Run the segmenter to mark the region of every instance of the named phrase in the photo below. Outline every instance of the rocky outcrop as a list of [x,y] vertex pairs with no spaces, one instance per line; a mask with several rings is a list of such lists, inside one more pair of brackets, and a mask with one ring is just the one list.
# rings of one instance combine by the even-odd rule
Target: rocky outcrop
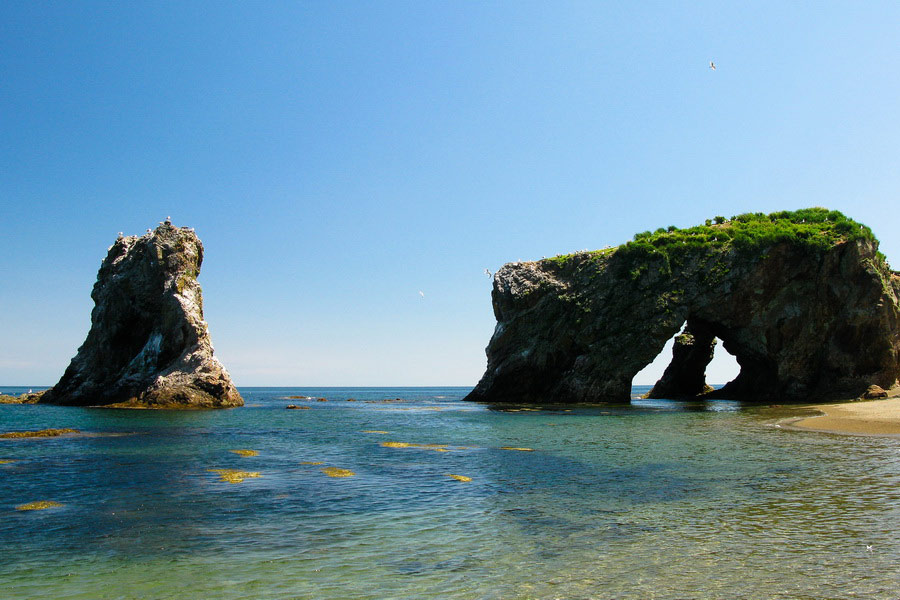
[[568,403],[630,400],[632,377],[658,355],[666,341],[688,325],[674,349],[674,359],[653,395],[685,396],[705,393],[704,372],[717,337],[742,368],[737,378],[711,395],[757,401],[802,401],[859,396],[873,383],[889,389],[900,373],[900,279],[888,267],[870,230],[834,211],[807,209],[790,213],[742,215],[723,222],[682,230],[674,228],[638,234],[633,241],[616,248],[506,265],[495,275],[492,296],[497,325],[487,349],[488,369],[467,399],[490,402]]
[[716,341],[715,335],[700,323],[693,321],[687,324],[683,333],[679,334],[674,340],[672,360],[661,378],[646,396],[650,398],[679,398],[696,396],[710,392],[714,389],[706,383],[705,374],[706,368],[713,358]]
[[217,408],[239,406],[244,403],[226,370],[215,357],[203,313],[201,290],[197,280],[203,257],[203,246],[192,229],[175,227],[168,221],[143,236],[118,237],[102,263],[91,295],[95,303],[91,316],[91,328],[83,344],[58,383],[40,398],[40,402],[66,405],[113,406],[144,408]]
[[45,392],[41,391],[39,392],[30,392],[24,393],[18,396],[0,395],[0,404],[34,404],[38,403],[40,399]]

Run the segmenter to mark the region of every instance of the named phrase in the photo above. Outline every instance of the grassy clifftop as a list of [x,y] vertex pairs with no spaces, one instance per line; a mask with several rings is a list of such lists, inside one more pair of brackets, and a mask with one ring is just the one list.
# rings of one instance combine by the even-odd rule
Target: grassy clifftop
[[[775,244],[787,242],[817,254],[842,242],[864,240],[877,241],[870,228],[847,217],[838,211],[817,207],[790,211],[782,211],[769,214],[759,213],[746,213],[726,219],[720,216],[706,220],[705,224],[683,229],[673,226],[637,233],[632,240],[614,248],[592,252],[597,258],[615,253],[622,258],[648,258],[662,254],[671,259],[700,250],[718,249],[723,250],[733,249],[740,253],[758,253]],[[547,260],[563,267],[574,254],[557,256]],[[879,259],[883,261],[883,256],[879,254]]]

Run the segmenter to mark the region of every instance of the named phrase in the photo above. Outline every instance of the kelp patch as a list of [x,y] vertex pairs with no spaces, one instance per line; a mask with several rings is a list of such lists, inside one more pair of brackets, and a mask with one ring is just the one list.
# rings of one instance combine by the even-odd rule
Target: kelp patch
[[474,449],[470,446],[451,446],[447,444],[421,443],[416,443],[391,441],[392,442],[383,442],[379,443],[380,446],[388,448],[413,448],[429,450],[440,452],[445,452],[467,450]]
[[53,508],[62,507],[64,504],[54,501],[35,501],[16,506],[15,510],[22,511],[43,510]]
[[232,469],[207,469],[208,472],[218,473],[221,481],[231,483],[241,483],[247,478],[257,478],[261,477],[260,472],[251,472]]
[[321,469],[323,473],[330,477],[337,478],[353,477],[355,473],[348,469],[343,469],[335,467],[326,467]]
[[464,482],[471,482],[472,478],[467,476],[455,474],[449,474],[448,472],[447,476],[457,481]]
[[66,434],[80,433],[80,431],[76,429],[66,428],[57,428],[55,429],[47,429],[35,431],[20,431],[8,432],[0,434],[0,438],[9,439],[32,438],[57,437]]
[[258,456],[259,452],[255,450],[249,449],[235,449],[237,450],[232,450],[228,451],[240,456],[247,457]]

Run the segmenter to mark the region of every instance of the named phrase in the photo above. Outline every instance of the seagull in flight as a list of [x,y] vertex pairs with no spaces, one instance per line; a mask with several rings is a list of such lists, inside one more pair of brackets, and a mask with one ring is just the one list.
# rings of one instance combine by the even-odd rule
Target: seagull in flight
[[491,277],[492,275],[491,271],[489,269],[485,268],[484,270],[484,274],[488,277]]
[[426,298],[425,297],[425,295],[423,291],[419,290],[419,292],[418,292],[422,299]]
[[714,71],[716,70],[716,66],[714,62],[710,60],[709,65],[709,69]]

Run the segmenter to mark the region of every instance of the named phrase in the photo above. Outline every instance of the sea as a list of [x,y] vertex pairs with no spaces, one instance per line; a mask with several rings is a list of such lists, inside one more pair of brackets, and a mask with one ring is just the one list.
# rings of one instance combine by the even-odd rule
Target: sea
[[[429,599],[898,599],[900,587],[900,439],[796,431],[781,425],[799,409],[722,401],[692,402],[638,399],[648,388],[637,386],[631,404],[579,406],[490,406],[461,401],[470,388],[240,388],[246,407],[214,411],[145,411],[0,404],[0,432],[60,428],[76,428],[80,433],[41,439],[0,439],[0,599],[197,599],[201,600],[326,599],[352,600]],[[41,500],[59,504],[43,510],[19,510]],[[0,393],[20,393],[28,389],[6,387]]]

